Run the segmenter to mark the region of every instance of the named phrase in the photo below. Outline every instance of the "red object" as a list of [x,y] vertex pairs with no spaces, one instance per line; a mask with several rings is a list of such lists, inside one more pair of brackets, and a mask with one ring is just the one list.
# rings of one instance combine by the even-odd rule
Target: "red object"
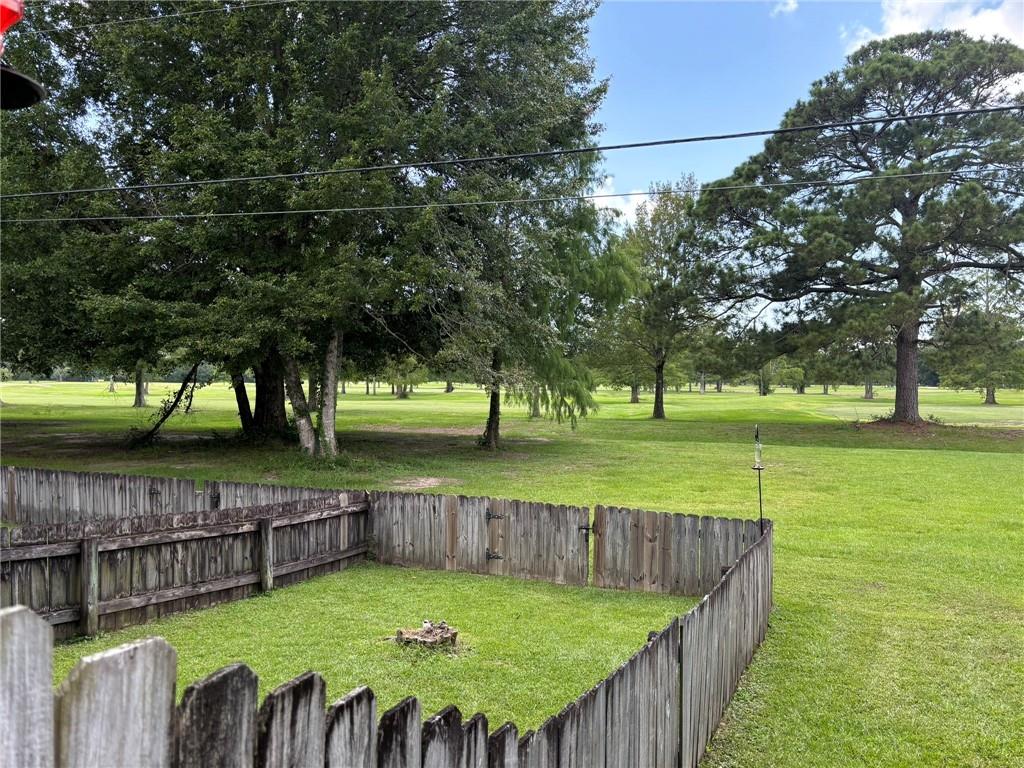
[[0,34],[4,33],[10,27],[23,17],[24,8],[24,4],[23,0],[0,0]]
[[3,51],[3,44],[2,35],[13,25],[22,19],[24,11],[24,4],[23,0],[0,0],[0,55]]

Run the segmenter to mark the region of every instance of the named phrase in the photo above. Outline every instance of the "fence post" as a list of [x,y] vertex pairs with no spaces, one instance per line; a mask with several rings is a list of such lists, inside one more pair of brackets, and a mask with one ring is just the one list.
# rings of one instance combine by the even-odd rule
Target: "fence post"
[[80,558],[81,606],[80,612],[81,630],[87,636],[95,635],[98,631],[98,614],[99,577],[98,564],[99,555],[98,548],[98,540],[94,538],[82,539]]
[[261,544],[260,557],[260,567],[261,589],[269,592],[273,587],[273,563],[274,555],[273,532],[273,518],[262,518],[260,522],[260,540]]

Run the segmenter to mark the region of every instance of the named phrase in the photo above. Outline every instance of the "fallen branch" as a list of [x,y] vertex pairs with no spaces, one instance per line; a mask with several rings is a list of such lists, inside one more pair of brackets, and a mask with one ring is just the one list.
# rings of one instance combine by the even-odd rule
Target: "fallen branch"
[[[184,378],[172,401],[165,401],[161,409],[160,415],[153,427],[143,434],[132,434],[129,439],[129,448],[135,448],[150,444],[156,436],[162,426],[166,421],[177,409],[190,385],[193,392],[200,363],[196,362]],[[191,393],[188,400],[191,405]]]

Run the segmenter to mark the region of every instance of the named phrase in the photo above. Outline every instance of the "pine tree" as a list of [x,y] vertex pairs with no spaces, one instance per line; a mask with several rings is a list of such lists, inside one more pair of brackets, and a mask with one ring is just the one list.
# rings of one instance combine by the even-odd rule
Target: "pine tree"
[[786,303],[806,296],[830,296],[880,307],[894,327],[896,352],[896,422],[918,422],[918,352],[922,326],[927,324],[952,292],[977,269],[1012,274],[1024,270],[1024,209],[1019,162],[1024,133],[1024,119],[1019,111],[910,121],[888,121],[884,118],[1023,102],[1018,79],[1024,71],[1024,51],[1004,40],[977,41],[959,32],[925,32],[871,42],[849,57],[845,67],[814,83],[808,100],[799,102],[784,116],[783,127],[879,118],[880,123],[777,135],[767,141],[764,149],[715,186],[768,185],[757,189],[710,190],[702,196],[704,213],[735,258],[738,271],[747,279],[747,295]]

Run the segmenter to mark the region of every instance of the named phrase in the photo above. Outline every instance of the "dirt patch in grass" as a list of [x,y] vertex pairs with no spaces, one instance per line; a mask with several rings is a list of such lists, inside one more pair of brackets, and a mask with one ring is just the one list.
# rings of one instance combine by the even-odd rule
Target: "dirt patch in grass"
[[479,436],[481,430],[477,427],[409,427],[397,425],[360,425],[358,429],[367,431],[435,435]]
[[409,478],[400,478],[392,481],[392,485],[398,489],[409,490],[419,490],[447,485],[458,485],[460,481],[451,478],[437,477],[413,477]]

